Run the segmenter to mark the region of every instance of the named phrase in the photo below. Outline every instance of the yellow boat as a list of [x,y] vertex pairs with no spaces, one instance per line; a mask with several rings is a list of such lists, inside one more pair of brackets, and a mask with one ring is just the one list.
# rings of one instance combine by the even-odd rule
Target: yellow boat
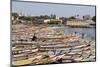
[[20,66],[21,65],[26,65],[31,64],[33,59],[31,58],[29,59],[24,60],[14,61],[13,60],[12,65]]

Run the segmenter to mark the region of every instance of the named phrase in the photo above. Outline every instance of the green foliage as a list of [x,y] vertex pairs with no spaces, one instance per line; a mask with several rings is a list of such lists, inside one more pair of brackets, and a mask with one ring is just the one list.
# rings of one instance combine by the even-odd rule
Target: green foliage
[[56,19],[56,15],[55,14],[51,14],[51,18],[50,16],[51,19]]
[[12,13],[12,17],[13,15],[15,20],[19,15],[16,13]]
[[20,16],[19,19],[24,20],[33,21],[31,20],[38,19],[49,19],[51,17],[47,15],[41,15],[39,16]]
[[19,19],[24,20],[31,21],[32,19],[32,17],[28,16],[29,17],[24,16],[20,16]]
[[77,18],[73,16],[72,16],[68,18],[68,20],[75,19]]
[[47,15],[40,15],[40,17],[38,18],[43,19],[49,19],[51,17]]
[[20,16],[16,13],[12,13],[12,16],[17,16],[15,17]]

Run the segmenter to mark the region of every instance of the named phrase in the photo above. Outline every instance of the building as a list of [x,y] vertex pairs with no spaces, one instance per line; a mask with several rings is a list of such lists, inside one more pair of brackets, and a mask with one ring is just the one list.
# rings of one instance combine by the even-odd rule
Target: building
[[45,18],[44,23],[49,23],[50,21],[50,19],[46,19]]
[[88,24],[85,20],[76,19],[72,19],[74,20],[69,20],[67,21],[67,25],[70,26],[75,27],[73,26],[78,27],[88,27],[89,26],[89,22]]
[[83,20],[90,20],[91,18],[91,16],[89,15],[85,15],[84,17],[83,15]]
[[32,23],[37,24],[43,24],[44,23],[44,19],[34,19],[32,22]]

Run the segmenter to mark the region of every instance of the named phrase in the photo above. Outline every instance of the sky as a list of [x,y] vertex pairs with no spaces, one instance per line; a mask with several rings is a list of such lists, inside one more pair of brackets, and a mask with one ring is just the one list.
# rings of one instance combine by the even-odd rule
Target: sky
[[66,17],[74,16],[79,14],[79,17],[81,17],[85,15],[89,15],[92,16],[90,17],[95,16],[95,6],[85,6],[75,5],[71,5],[65,4],[67,5],[61,4],[53,4],[43,3],[29,2],[24,2],[12,1],[12,12],[16,12],[20,14],[21,13],[28,16],[32,16],[47,15],[56,14],[58,16],[63,17],[61,16]]

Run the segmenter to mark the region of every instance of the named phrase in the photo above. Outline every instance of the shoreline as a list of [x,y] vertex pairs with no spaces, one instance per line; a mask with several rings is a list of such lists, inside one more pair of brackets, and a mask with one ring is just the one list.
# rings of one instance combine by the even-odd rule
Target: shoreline
[[78,25],[80,26],[72,25],[63,25],[65,24],[60,25],[50,24],[12,24],[12,26],[15,25],[24,25],[33,26],[37,26],[42,27],[40,26],[45,27],[62,27],[75,28],[96,28],[96,26],[84,26]]

